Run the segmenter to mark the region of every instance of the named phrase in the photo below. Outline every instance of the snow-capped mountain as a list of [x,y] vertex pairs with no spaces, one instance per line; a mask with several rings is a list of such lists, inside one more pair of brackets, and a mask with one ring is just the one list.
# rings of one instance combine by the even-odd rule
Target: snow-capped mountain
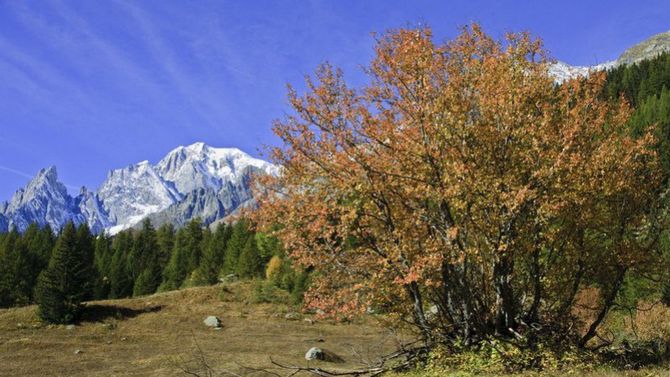
[[616,60],[592,66],[572,66],[560,61],[556,62],[549,67],[549,72],[555,79],[559,83],[572,78],[582,76],[587,76],[589,73],[614,68],[623,65],[633,64],[640,61],[653,58],[662,53],[670,51],[670,31],[653,36],[629,48],[620,55]]
[[201,188],[219,191],[228,183],[234,183],[240,180],[245,174],[246,169],[251,168],[269,174],[277,174],[277,168],[268,162],[254,158],[236,148],[213,148],[202,143],[196,143],[189,146],[177,148],[172,151],[156,165],[156,170],[166,181],[171,182],[180,193],[185,194]]
[[45,169],[40,170],[36,176],[30,181],[26,187],[18,190],[4,207],[2,213],[6,220],[6,226],[10,228],[14,227],[21,231],[25,230],[31,222],[35,222],[41,226],[49,225],[54,229],[60,229],[62,225],[71,220],[78,224],[84,222],[85,218],[75,209],[74,200],[68,193],[66,187],[58,181],[56,168],[52,166]]
[[98,195],[104,209],[109,215],[110,224],[116,224],[110,229],[113,233],[136,224],[148,215],[162,210],[177,202],[181,199],[181,195],[162,178],[156,172],[147,160],[121,169],[112,170],[98,190]]
[[108,214],[103,207],[101,202],[97,194],[88,190],[86,187],[82,187],[78,196],[74,199],[75,207],[86,220],[93,233],[99,233],[112,226],[113,224],[110,220]]
[[41,170],[33,180],[23,189],[18,190],[9,202],[0,203],[0,232],[15,227],[20,231],[25,230],[30,223],[35,222],[42,226],[48,224],[56,230],[72,219],[77,224],[86,222],[95,234],[104,231],[113,234],[136,225],[148,216],[157,226],[168,221],[180,226],[195,217],[200,217],[206,225],[220,219],[252,201],[250,182],[254,174],[278,174],[279,168],[265,161],[254,158],[236,148],[213,148],[201,142],[186,146],[181,146],[169,152],[156,166],[145,161],[120,169],[111,170],[96,193],[83,187],[77,197],[71,197],[63,184],[58,181],[55,167]]
[[617,61],[612,61],[593,66],[572,66],[560,61],[557,61],[549,66],[549,74],[555,78],[556,82],[560,83],[571,78],[587,76],[592,72],[610,69],[617,66]]

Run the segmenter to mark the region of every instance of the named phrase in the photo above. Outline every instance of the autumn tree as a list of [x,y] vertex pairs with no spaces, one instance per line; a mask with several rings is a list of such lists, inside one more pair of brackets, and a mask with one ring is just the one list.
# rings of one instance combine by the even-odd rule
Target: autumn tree
[[[438,344],[474,344],[497,337],[524,346],[551,339],[586,347],[594,343],[598,329],[612,307],[627,276],[644,276],[663,266],[656,251],[657,217],[662,177],[651,128],[633,138],[625,127],[631,111],[626,102],[601,98],[605,75],[596,74],[557,85],[548,72],[548,62],[540,42],[525,34],[508,34],[504,41],[495,41],[474,24],[449,43],[435,44],[430,29],[400,30],[380,36],[368,73],[370,83],[358,89],[347,86],[340,71],[323,64],[307,82],[307,92],[301,95],[291,88],[288,96],[294,112],[273,126],[284,145],[273,151],[273,160],[284,168],[280,177],[264,177],[257,222],[274,233],[297,262],[316,270],[305,304],[332,314],[346,315],[377,307],[414,324],[427,346]],[[585,287],[595,288],[599,298],[592,304],[595,315],[586,322],[572,314],[576,296]]]

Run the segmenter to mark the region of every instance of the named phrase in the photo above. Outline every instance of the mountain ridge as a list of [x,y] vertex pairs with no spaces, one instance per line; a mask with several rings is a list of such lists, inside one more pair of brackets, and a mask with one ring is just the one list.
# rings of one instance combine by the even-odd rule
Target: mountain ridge
[[216,148],[200,142],[185,146],[180,146],[168,152],[166,156],[154,165],[147,160],[121,168],[111,170],[95,192],[83,186],[78,195],[72,197],[58,179],[56,166],[51,166],[41,170],[25,187],[18,189],[9,201],[0,203],[0,232],[14,228],[23,232],[31,222],[35,222],[42,226],[49,225],[56,231],[69,221],[73,221],[77,224],[87,223],[94,233],[106,232],[113,234],[134,226],[149,217],[158,223],[171,222],[180,225],[195,217],[200,217],[207,224],[221,219],[252,199],[250,182],[254,174],[278,174],[278,167],[266,161],[253,157],[237,148]]
[[559,83],[569,79],[582,76],[586,76],[592,72],[596,71],[607,70],[623,65],[634,64],[644,60],[651,59],[665,52],[670,52],[670,30],[652,36],[626,49],[617,59],[592,66],[573,66],[561,61],[556,61],[550,65],[549,69],[550,73]]

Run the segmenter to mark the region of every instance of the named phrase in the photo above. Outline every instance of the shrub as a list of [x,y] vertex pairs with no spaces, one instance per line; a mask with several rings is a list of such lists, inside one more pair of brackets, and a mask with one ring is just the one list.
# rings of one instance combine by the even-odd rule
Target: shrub
[[281,276],[283,264],[282,259],[278,256],[273,256],[270,260],[267,266],[265,271],[266,279],[277,283],[277,279]]
[[290,304],[290,298],[289,293],[279,288],[270,281],[255,280],[253,283],[253,289],[250,301],[255,304],[262,303],[285,304]]

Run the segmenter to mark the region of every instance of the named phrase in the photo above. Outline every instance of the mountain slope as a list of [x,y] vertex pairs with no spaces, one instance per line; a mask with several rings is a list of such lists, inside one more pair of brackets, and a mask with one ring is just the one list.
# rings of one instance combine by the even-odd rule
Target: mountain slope
[[617,60],[618,65],[627,64],[633,64],[640,61],[653,58],[662,53],[670,51],[670,31],[657,34],[627,49]]
[[112,170],[98,190],[98,196],[105,210],[109,215],[109,220],[114,226],[109,228],[114,232],[131,226],[139,222],[149,214],[163,210],[181,199],[181,195],[169,186],[155,171],[148,161],[144,161],[121,169]]
[[560,61],[550,65],[549,70],[550,74],[555,77],[556,82],[562,82],[575,77],[586,76],[590,73],[595,71],[608,70],[623,65],[633,64],[644,60],[653,58],[664,52],[670,51],[670,31],[653,36],[625,50],[616,60],[593,66],[572,66]]
[[103,207],[103,205],[96,193],[89,191],[86,187],[82,187],[79,195],[74,200],[75,210],[78,210],[81,215],[85,218],[92,232],[96,234],[101,232],[113,225],[109,218],[107,211]]
[[196,143],[185,147],[181,146],[172,151],[155,166],[156,170],[163,179],[174,184],[175,188],[182,194],[186,194],[195,190],[203,188],[219,192],[228,182],[238,182],[245,174],[246,169],[251,167],[266,174],[277,174],[277,168],[268,162],[254,158],[236,148],[214,148],[202,143]]

